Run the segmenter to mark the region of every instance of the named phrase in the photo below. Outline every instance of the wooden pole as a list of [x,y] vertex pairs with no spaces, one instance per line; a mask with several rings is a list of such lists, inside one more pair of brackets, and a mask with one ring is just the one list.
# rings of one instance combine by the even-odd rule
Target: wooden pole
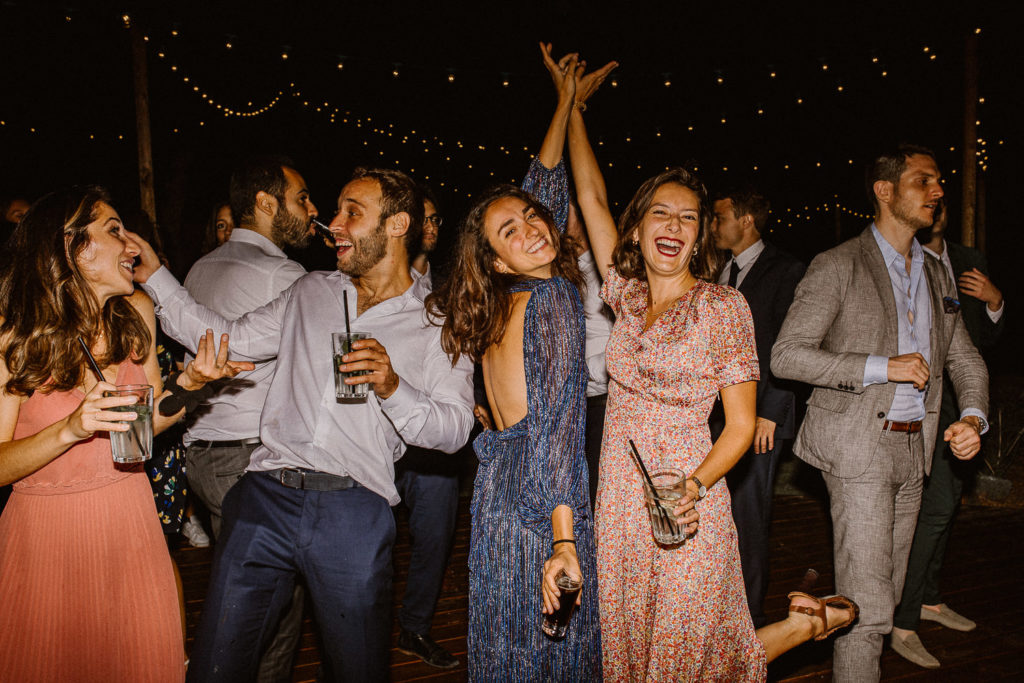
[[966,38],[965,46],[963,154],[962,223],[961,242],[966,246],[975,247],[975,228],[977,188],[977,121],[978,78],[977,35],[972,27]]
[[140,203],[142,211],[147,215],[153,227],[153,246],[159,252],[164,251],[156,219],[155,196],[148,91],[147,56],[144,37],[138,25],[133,22],[130,26],[136,114],[139,180],[140,186]]
[[841,211],[838,202],[834,208],[834,218],[835,240],[836,244],[839,244],[842,240],[842,234]]
[[986,250],[986,198],[985,175],[983,171],[977,178],[977,197],[976,220],[976,242],[975,247],[984,254]]

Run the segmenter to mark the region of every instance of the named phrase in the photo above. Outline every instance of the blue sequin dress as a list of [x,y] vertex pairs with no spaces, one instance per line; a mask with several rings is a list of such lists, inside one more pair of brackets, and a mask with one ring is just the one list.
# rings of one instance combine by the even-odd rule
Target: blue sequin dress
[[[473,442],[479,461],[472,504],[472,530],[469,557],[469,603],[468,668],[470,681],[601,681],[601,651],[597,602],[596,551],[589,503],[587,467],[583,451],[587,370],[585,362],[583,310],[578,290],[568,281],[557,277],[546,280],[532,280],[516,285],[511,291],[531,291],[524,319],[523,345],[528,408],[525,419],[501,431],[485,431]],[[551,512],[560,504],[572,508],[577,551],[584,580],[582,603],[571,618],[566,638],[557,642],[541,632],[543,563],[552,555]]]

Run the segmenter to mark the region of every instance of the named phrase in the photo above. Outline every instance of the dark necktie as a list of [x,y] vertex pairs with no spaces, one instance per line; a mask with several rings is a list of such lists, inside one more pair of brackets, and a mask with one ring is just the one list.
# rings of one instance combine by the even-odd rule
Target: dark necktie
[[728,282],[728,286],[735,288],[740,270],[738,264],[735,259],[731,262],[730,271]]

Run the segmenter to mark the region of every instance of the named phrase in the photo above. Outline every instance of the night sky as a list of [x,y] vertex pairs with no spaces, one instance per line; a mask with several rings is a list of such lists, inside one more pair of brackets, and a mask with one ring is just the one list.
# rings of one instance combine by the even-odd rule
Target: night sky
[[[979,28],[979,121],[983,145],[987,250],[997,280],[1013,303],[1024,294],[1012,277],[1017,224],[1011,211],[1020,145],[1021,79],[1014,22],[983,3],[972,10],[950,3],[772,3],[753,11],[739,3],[694,3],[478,2],[201,2],[125,3],[0,1],[0,195],[33,197],[73,181],[108,185],[126,219],[139,208],[130,38],[122,13],[149,38],[147,44],[158,219],[174,269],[180,273],[196,258],[201,228],[214,201],[226,196],[229,171],[238,160],[253,153],[283,153],[295,159],[322,214],[331,215],[340,189],[355,165],[397,167],[432,185],[440,196],[449,236],[472,196],[493,182],[519,180],[539,145],[556,101],[536,44],[549,39],[559,54],[573,49],[594,66],[615,59],[622,64],[592,100],[585,116],[614,201],[623,207],[642,180],[669,165],[693,165],[712,188],[750,181],[767,190],[774,208],[770,238],[805,260],[836,243],[836,204],[843,238],[855,235],[867,223],[868,203],[863,186],[863,164],[880,144],[910,140],[936,149],[956,224],[961,200],[965,36]],[[330,267],[332,254],[326,249],[301,255],[310,266]],[[275,105],[255,116],[224,115],[224,111],[257,112],[273,101]]]

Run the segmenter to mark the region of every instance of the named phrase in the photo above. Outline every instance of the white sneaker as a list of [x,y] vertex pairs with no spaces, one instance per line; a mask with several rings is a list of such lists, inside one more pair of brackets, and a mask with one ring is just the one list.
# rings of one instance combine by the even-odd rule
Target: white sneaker
[[189,541],[190,545],[197,548],[205,548],[209,546],[211,541],[209,537],[203,528],[201,523],[194,514],[183,525],[181,532]]

